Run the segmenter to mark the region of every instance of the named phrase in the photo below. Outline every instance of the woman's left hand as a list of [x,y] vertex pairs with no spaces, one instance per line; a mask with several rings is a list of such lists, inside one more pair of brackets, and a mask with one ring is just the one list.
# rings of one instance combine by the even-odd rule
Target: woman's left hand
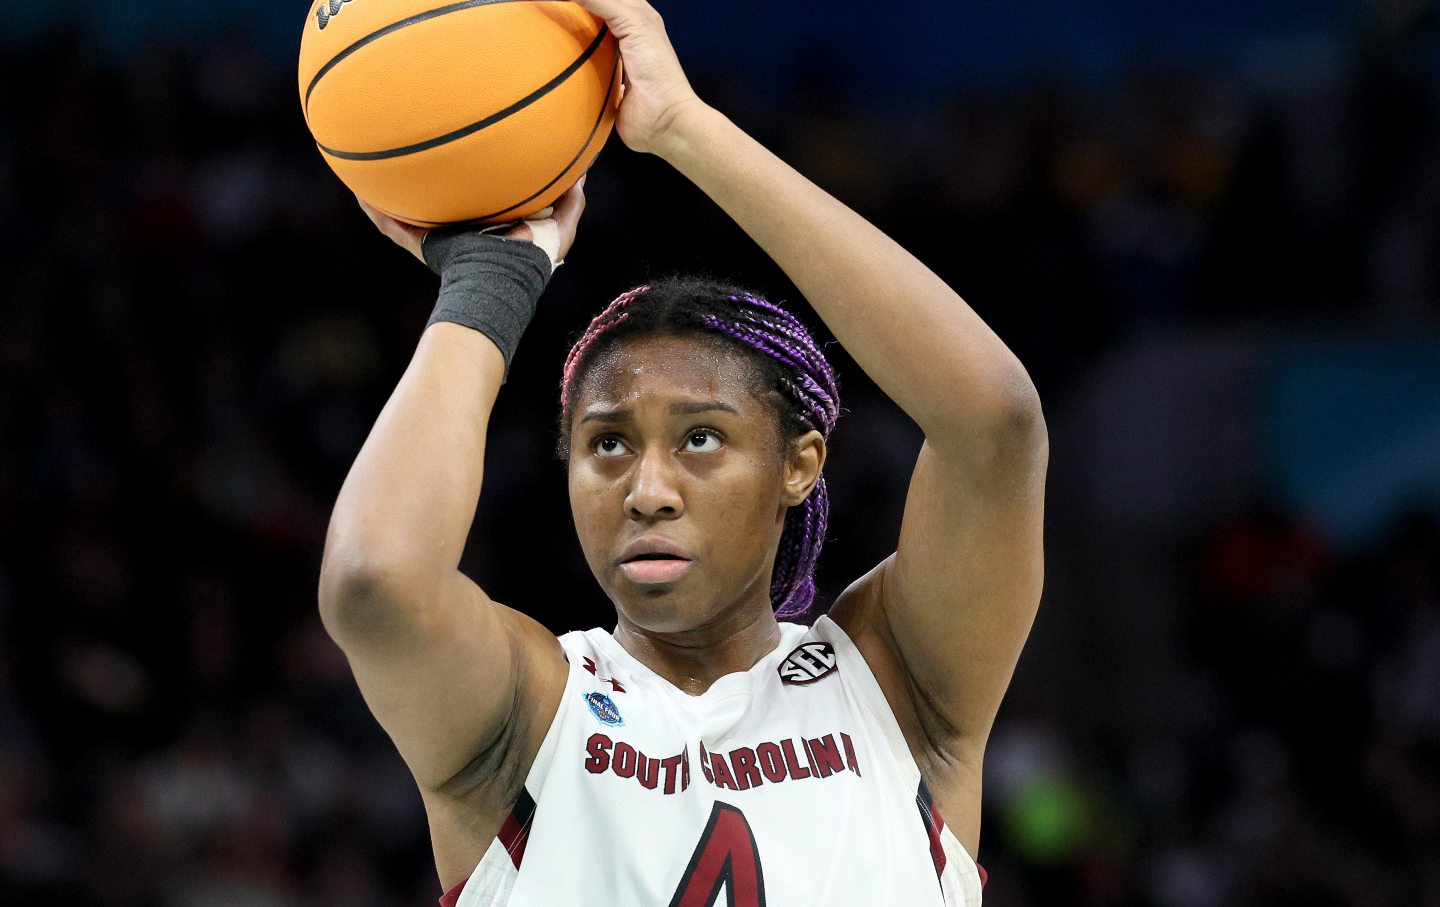
[[[558,248],[545,250],[558,262],[564,260],[575,240],[579,219],[585,208],[584,187],[588,171],[569,189],[559,197],[554,205],[533,215],[529,218],[509,225],[505,232],[498,234],[508,239],[535,242],[535,238],[532,222],[553,219],[558,230],[551,235],[557,240]],[[429,229],[415,226],[398,220],[378,210],[356,195],[356,199],[363,211],[380,232],[425,264],[423,241]]]
[[689,84],[667,35],[660,14],[645,0],[574,0],[581,6],[604,21],[618,40],[623,61],[624,81],[616,129],[626,146],[637,152],[661,154],[678,115],[687,108],[704,106]]

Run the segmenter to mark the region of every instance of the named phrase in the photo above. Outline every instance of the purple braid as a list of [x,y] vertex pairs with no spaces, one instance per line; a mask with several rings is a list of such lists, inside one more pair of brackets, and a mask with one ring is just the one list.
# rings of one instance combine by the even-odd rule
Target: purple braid
[[[634,288],[611,302],[591,323],[567,356],[562,384],[562,439],[568,436],[569,409],[586,368],[603,336],[618,342],[622,337],[651,332],[673,331],[721,335],[760,358],[778,396],[783,436],[794,439],[809,430],[819,431],[827,440],[840,414],[837,377],[817,343],[801,321],[784,308],[757,295],[699,278],[673,278]],[[827,528],[829,503],[826,479],[821,476],[804,502],[787,511],[773,569],[770,596],[778,618],[804,614],[813,604],[816,591],[814,573]]]
[[[789,312],[760,297],[744,294],[729,297],[732,302],[748,304],[751,308],[738,310],[744,323],[725,325],[718,319],[706,318],[706,324],[748,343],[783,363],[794,377],[780,383],[798,407],[798,415],[807,428],[819,431],[827,440],[838,416],[838,392],[834,373],[806,328]],[[814,570],[824,539],[828,517],[828,491],[822,475],[803,504],[788,511],[772,577],[771,596],[778,617],[788,617],[806,612],[815,596]]]

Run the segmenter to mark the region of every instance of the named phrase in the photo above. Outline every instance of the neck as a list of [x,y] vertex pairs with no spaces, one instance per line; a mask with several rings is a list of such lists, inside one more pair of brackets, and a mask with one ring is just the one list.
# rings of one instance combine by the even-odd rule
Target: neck
[[656,673],[689,695],[702,695],[720,676],[748,670],[775,648],[781,638],[779,625],[767,601],[763,609],[737,609],[712,624],[680,632],[657,632],[648,630],[627,620],[623,614],[617,615],[617,626],[614,637],[627,652]]

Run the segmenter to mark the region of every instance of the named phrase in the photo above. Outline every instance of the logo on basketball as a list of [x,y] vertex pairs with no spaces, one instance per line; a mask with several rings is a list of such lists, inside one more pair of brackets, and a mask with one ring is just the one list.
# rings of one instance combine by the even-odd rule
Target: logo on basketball
[[777,670],[783,683],[793,685],[803,685],[813,683],[835,672],[838,667],[838,660],[831,645],[827,642],[808,642],[794,649],[779,666]]
[[593,715],[602,723],[609,726],[623,726],[624,722],[615,703],[605,694],[597,692],[584,693],[586,703]]
[[352,2],[350,0],[322,0],[316,10],[316,16],[319,28],[324,29],[328,24],[330,18],[338,14],[344,3]]

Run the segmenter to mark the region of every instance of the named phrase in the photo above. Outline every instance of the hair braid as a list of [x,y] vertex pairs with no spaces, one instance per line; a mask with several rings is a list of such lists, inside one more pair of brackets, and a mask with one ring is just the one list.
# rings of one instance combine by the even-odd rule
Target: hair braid
[[605,332],[624,321],[629,315],[623,310],[650,288],[646,285],[641,285],[617,297],[598,315],[591,321],[580,341],[574,345],[567,356],[562,383],[562,406],[568,408],[570,391],[574,384],[575,372],[586,353]]

